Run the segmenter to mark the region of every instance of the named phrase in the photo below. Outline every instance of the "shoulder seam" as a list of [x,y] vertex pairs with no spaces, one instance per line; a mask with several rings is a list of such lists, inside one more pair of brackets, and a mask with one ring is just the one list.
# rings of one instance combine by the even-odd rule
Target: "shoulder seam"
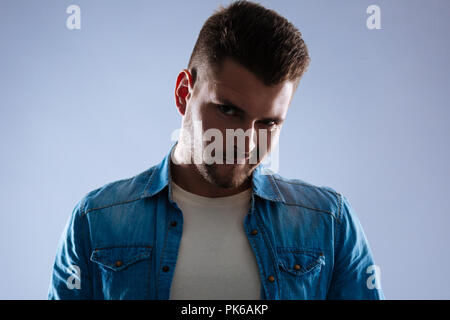
[[276,180],[290,184],[297,185],[299,185],[311,188],[319,189],[325,191],[326,191],[331,194],[336,198],[337,202],[337,215],[327,210],[319,209],[310,207],[300,204],[294,204],[281,201],[287,205],[298,206],[304,207],[304,208],[313,210],[326,213],[332,215],[340,225],[341,220],[341,216],[342,212],[341,207],[341,194],[335,191],[331,190],[329,189],[331,188],[316,186],[311,184],[293,181],[290,181],[286,179],[279,178],[273,177],[275,181]]
[[300,185],[311,187],[313,187],[320,188],[320,187],[305,183],[298,182],[292,181],[290,181],[287,179],[278,178],[274,177],[274,179],[280,181],[291,184]]
[[337,218],[336,218],[338,223],[340,224],[341,223],[342,213],[342,195],[339,193],[335,191],[326,188],[322,188],[336,197],[338,210]]
[[327,210],[319,209],[306,206],[302,204],[297,204],[285,202],[283,202],[283,204],[291,206],[295,206],[302,207],[307,209],[316,211],[328,214],[332,216],[336,219],[338,219],[334,213]]
[[140,197],[135,199],[119,202],[118,202],[108,205],[105,206],[92,208],[88,210],[84,210],[82,213],[82,216],[86,215],[91,212],[94,211],[99,210],[124,204],[129,203],[140,200],[142,198]]
[[[141,195],[137,198],[129,200],[117,202],[99,207],[96,207],[86,210],[86,204],[88,192],[83,199],[81,214],[81,216],[84,216],[93,211],[99,210],[115,206],[133,202],[142,199]],[[115,183],[117,183],[130,180],[134,178],[139,175],[139,174],[132,177],[127,178],[115,181]],[[146,176],[152,173],[153,172],[152,168],[151,168],[140,174],[142,174]],[[101,187],[92,191],[98,190],[109,184],[107,184],[102,187]],[[148,183],[146,183],[146,187],[145,188],[147,187]]]

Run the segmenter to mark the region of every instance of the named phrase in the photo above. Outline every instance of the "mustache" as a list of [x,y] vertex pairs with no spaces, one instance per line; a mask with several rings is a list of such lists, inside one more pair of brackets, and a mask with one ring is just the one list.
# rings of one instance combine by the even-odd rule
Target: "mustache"
[[[258,148],[256,147],[252,150],[249,152],[242,151],[235,147],[232,154],[227,154],[226,151],[224,152],[221,150],[217,151],[223,153],[223,160],[226,161],[228,157],[229,159],[234,161],[239,160],[243,160],[247,161],[254,157],[259,161],[262,156],[261,156]],[[216,156],[215,152],[218,150],[214,150],[214,156]]]

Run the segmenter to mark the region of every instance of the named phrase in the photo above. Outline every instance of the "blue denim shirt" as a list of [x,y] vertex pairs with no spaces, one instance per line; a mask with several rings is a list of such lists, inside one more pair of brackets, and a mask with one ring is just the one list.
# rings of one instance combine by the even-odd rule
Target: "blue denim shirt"
[[[183,214],[171,197],[170,170],[170,151],[161,163],[131,178],[112,182],[88,193],[77,203],[66,225],[58,244],[48,295],[48,299],[169,299],[171,286],[183,229]],[[384,299],[372,254],[360,223],[346,198],[329,187],[318,187],[297,179],[286,179],[260,165],[252,173],[252,188],[251,207],[243,222],[246,235],[256,258],[261,281],[260,299],[285,299]]]

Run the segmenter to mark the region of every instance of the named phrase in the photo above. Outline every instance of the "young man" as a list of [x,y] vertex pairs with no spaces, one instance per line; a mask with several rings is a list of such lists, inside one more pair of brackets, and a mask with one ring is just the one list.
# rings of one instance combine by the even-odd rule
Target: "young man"
[[[188,65],[178,76],[175,89],[175,102],[182,119],[182,128],[179,138],[161,163],[129,179],[113,182],[89,193],[76,205],[59,242],[49,293],[49,299],[384,299],[370,249],[359,221],[345,197],[328,187],[318,187],[299,180],[287,179],[263,167],[260,163],[276,144],[293,95],[309,63],[308,51],[299,31],[289,22],[275,12],[250,2],[235,2],[226,8],[222,8],[208,19],[201,30]],[[226,140],[229,131],[242,133]]]

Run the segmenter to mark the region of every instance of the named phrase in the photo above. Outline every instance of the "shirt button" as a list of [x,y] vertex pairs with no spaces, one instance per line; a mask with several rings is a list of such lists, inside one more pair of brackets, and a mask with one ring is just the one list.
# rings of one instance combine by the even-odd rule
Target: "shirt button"
[[163,266],[162,270],[165,272],[168,272],[169,271],[169,267],[167,266]]
[[115,262],[115,266],[117,267],[121,267],[123,265],[122,261],[119,260]]
[[178,224],[177,223],[176,221],[172,221],[171,224],[172,227],[174,227]]
[[251,231],[251,235],[255,235],[258,234],[258,230],[256,229],[255,229]]
[[294,267],[295,270],[300,270],[301,268],[302,267],[298,264],[294,265]]
[[272,276],[269,276],[268,279],[269,282],[274,282],[275,280],[276,279]]

